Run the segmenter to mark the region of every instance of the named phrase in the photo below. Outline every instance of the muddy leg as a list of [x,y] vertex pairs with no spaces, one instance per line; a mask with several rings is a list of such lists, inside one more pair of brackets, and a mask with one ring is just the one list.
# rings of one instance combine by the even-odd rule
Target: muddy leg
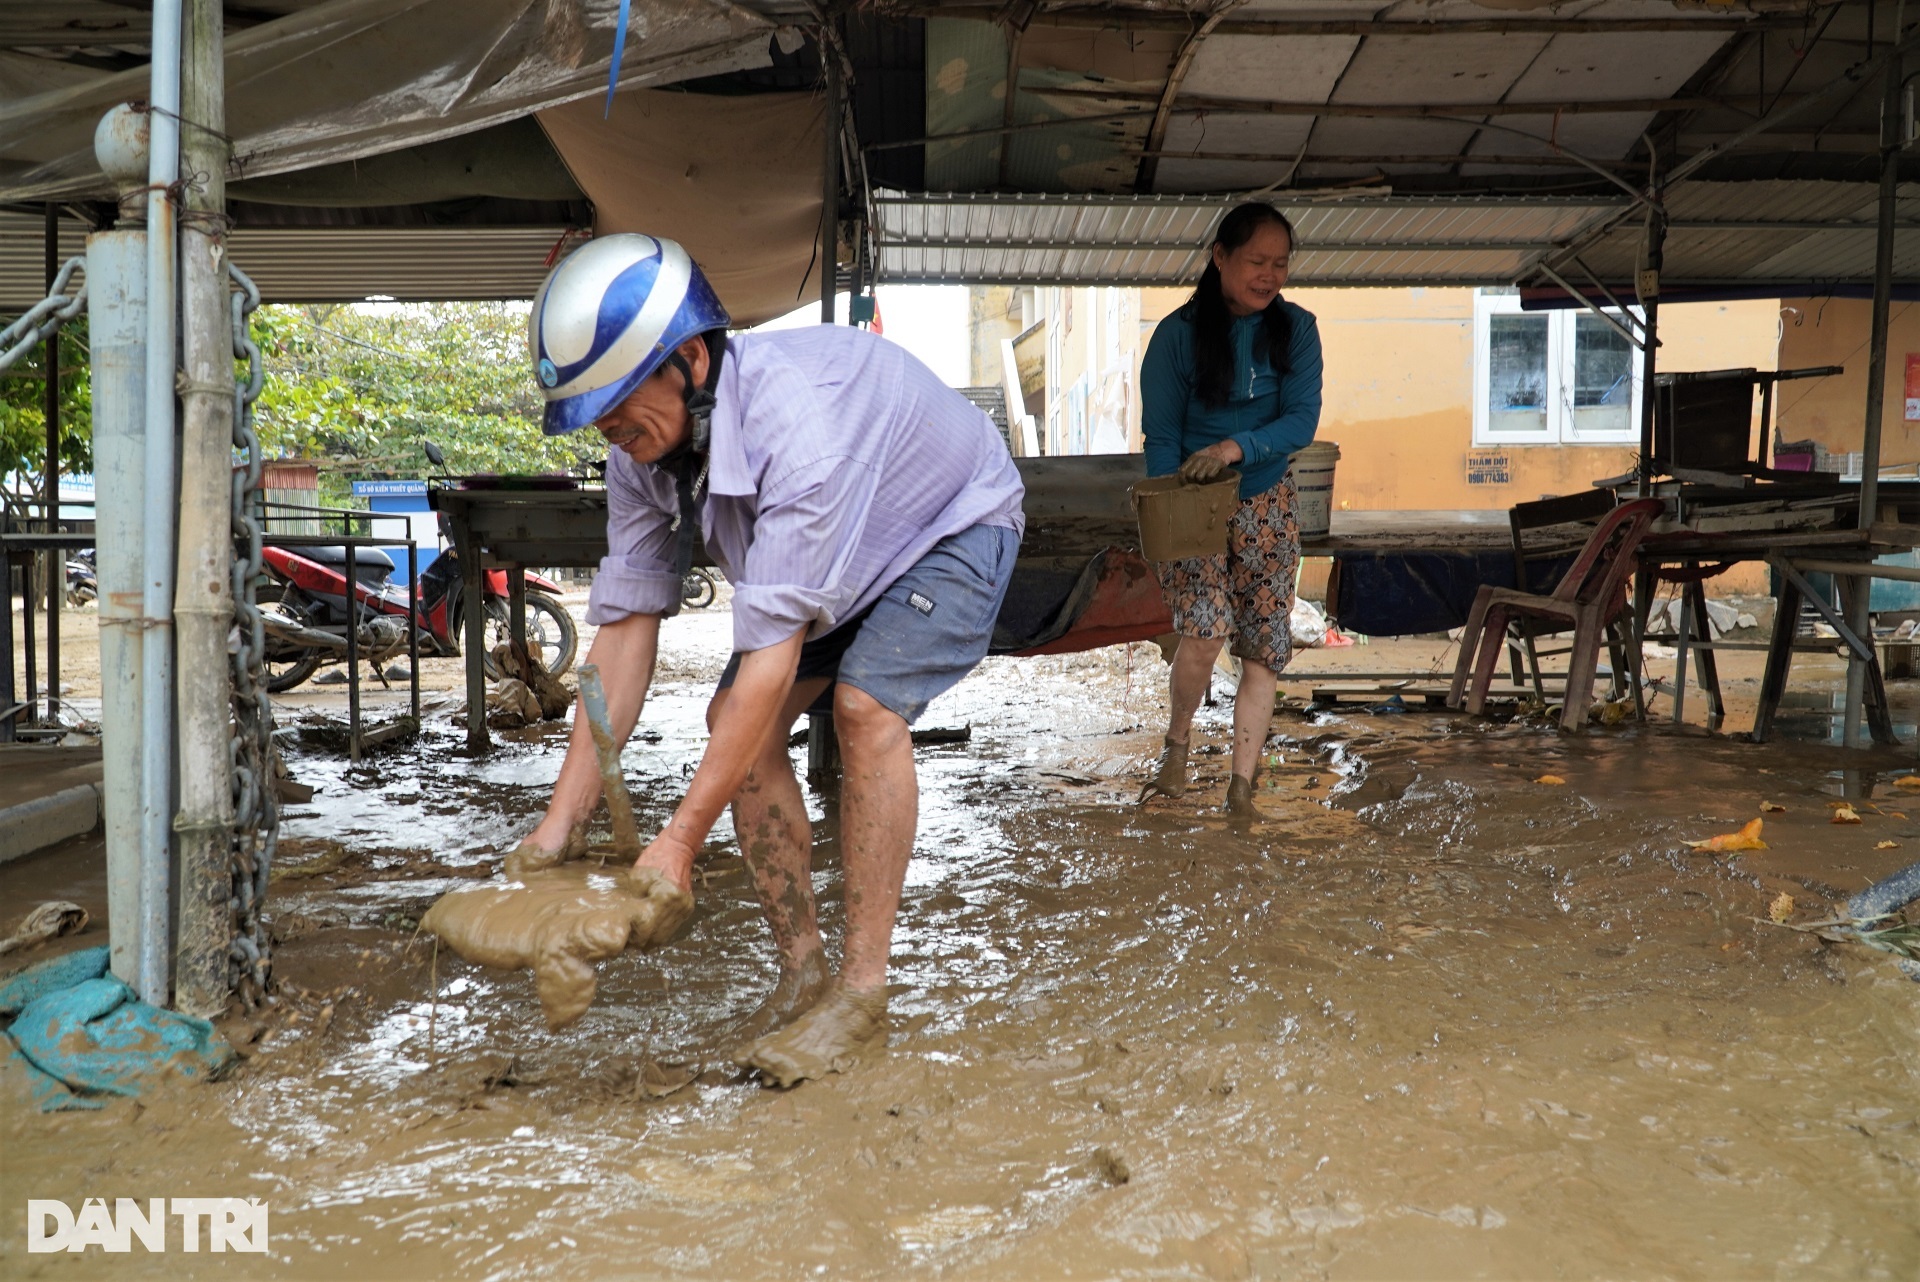
[[859,689],[842,684],[836,692],[835,718],[844,760],[841,809],[847,912],[847,938],[840,978],[818,1003],[784,1029],[747,1048],[742,1061],[781,1086],[843,1069],[885,1034],[886,972],[890,942],[917,822],[917,787],[907,722]]
[[[760,904],[775,941],[780,974],[772,993],[732,1034],[745,1041],[781,1028],[812,1005],[826,989],[829,975],[819,931],[811,877],[811,830],[783,731],[771,735],[732,806],[736,832]],[[822,679],[798,683],[782,714],[781,727],[790,726],[827,685]]]
[[1274,697],[1277,681],[1273,670],[1258,662],[1243,659],[1241,679],[1235,699],[1232,774],[1251,782],[1256,776],[1273,718]]
[[1189,742],[1192,719],[1208,688],[1213,666],[1224,641],[1204,639],[1182,635],[1171,666],[1170,683],[1170,719],[1167,738],[1180,743]]
[[840,977],[843,986],[858,994],[884,990],[891,935],[917,824],[917,784],[909,729],[905,720],[856,688],[842,684],[837,690],[835,714],[845,765],[842,788],[842,842],[848,920],[846,942]]

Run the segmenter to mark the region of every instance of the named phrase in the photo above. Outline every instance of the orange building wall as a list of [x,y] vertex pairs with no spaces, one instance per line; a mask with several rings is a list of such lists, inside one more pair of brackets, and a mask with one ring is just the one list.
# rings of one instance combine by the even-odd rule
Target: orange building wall
[[[1289,289],[1287,297],[1317,315],[1326,367],[1320,439],[1340,445],[1334,501],[1347,510],[1504,509],[1515,503],[1585,490],[1593,480],[1630,471],[1637,449],[1627,445],[1504,444],[1513,480],[1504,484],[1467,484],[1466,456],[1473,447],[1473,292],[1472,288]],[[1745,367],[1776,369],[1776,359],[1799,364],[1825,363],[1825,358],[1789,359],[1779,337],[1780,303],[1765,301],[1675,304],[1660,310],[1660,368],[1679,371]],[[1141,292],[1141,349],[1157,320],[1186,300],[1189,289],[1146,289]],[[1764,567],[1740,567],[1714,580],[1712,590],[1720,594],[1764,591]],[[1313,597],[1324,585],[1324,565],[1309,563],[1302,588]],[[1836,303],[1830,304],[1823,338],[1844,339]],[[1920,308],[1909,318],[1914,350],[1920,351]],[[1888,423],[1900,422],[1897,402]]]
[[[1842,375],[1779,385],[1779,423],[1784,440],[1812,439],[1834,453],[1862,450],[1872,306],[1864,299],[1788,299],[1781,302],[1779,369],[1839,364],[1846,368]],[[1887,465],[1920,463],[1920,422],[1907,422],[1904,417],[1906,364],[1909,356],[1920,356],[1920,304],[1896,301],[1889,312],[1888,367],[1882,410],[1882,464]]]

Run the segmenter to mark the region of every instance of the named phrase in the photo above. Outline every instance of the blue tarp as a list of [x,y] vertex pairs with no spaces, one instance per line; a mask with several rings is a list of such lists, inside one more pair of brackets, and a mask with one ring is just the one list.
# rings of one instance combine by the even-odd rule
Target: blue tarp
[[[1338,583],[1328,613],[1343,630],[1369,636],[1404,636],[1447,631],[1464,625],[1479,587],[1485,584],[1508,588],[1516,586],[1512,553],[1506,551],[1467,554],[1387,553],[1347,553],[1338,555]],[[1561,557],[1528,562],[1529,591],[1549,594],[1573,563],[1576,553]]]
[[107,974],[110,950],[104,946],[48,960],[15,976],[0,987],[0,1016],[16,1016],[7,1031],[15,1047],[8,1067],[24,1072],[32,1099],[41,1111],[102,1108],[109,1097],[136,1095],[161,1075],[178,1074],[194,1080],[214,1078],[233,1062],[234,1053],[208,1022],[142,1003],[125,983]]

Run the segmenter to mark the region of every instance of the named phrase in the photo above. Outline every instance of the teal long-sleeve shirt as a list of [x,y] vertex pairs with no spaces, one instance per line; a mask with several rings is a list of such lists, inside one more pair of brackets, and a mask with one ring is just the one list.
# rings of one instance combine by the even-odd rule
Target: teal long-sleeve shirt
[[1194,391],[1193,326],[1185,306],[1164,318],[1155,329],[1143,361],[1141,381],[1146,464],[1149,476],[1172,475],[1192,453],[1222,440],[1233,439],[1242,450],[1240,495],[1244,500],[1269,490],[1283,477],[1293,453],[1313,441],[1321,412],[1323,369],[1321,344],[1314,315],[1294,303],[1282,301],[1292,320],[1289,371],[1277,375],[1267,359],[1254,360],[1254,343],[1262,318],[1259,314],[1236,318],[1231,331],[1235,354],[1232,394],[1225,406],[1209,407]]

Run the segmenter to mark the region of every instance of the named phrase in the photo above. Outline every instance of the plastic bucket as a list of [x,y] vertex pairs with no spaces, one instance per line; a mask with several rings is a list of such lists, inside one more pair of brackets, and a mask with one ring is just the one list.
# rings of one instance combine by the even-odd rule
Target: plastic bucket
[[1339,446],[1330,442],[1314,442],[1293,454],[1289,470],[1297,491],[1295,514],[1301,538],[1326,536],[1330,530],[1335,467],[1340,457]]
[[1151,561],[1170,561],[1224,553],[1228,548],[1230,519],[1239,505],[1239,473],[1227,470],[1218,480],[1202,484],[1185,483],[1177,475],[1153,478],[1136,483],[1131,489],[1138,516],[1142,556]]

